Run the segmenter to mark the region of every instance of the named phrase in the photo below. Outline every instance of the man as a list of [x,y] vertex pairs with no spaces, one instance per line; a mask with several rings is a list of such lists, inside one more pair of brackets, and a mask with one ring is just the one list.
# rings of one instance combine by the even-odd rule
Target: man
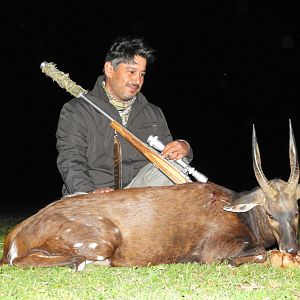
[[[112,190],[115,186],[114,166],[116,162],[114,154],[114,145],[120,145],[122,184],[123,188],[152,185],[170,185],[174,183],[154,166],[137,150],[124,139],[116,134],[113,128],[109,125],[110,121],[81,98],[74,98],[65,104],[61,111],[56,134],[58,155],[57,162],[58,168],[64,182],[63,191],[63,196],[81,192],[102,192]],[[162,153],[162,157],[176,160],[185,157],[190,161],[192,160],[192,151],[188,143],[183,140],[173,140],[164,116],[160,108],[148,102],[144,95],[140,91],[143,85],[147,64],[154,62],[154,50],[147,46],[143,39],[136,38],[120,37],[114,42],[106,55],[104,67],[104,75],[99,76],[94,88],[86,96],[115,120],[120,123],[141,140],[145,142],[150,135],[156,135],[166,146]]]

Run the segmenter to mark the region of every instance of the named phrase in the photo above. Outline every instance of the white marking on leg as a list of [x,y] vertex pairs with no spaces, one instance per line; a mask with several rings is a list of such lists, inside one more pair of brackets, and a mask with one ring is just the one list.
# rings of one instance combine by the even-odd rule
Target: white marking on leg
[[96,248],[98,244],[94,242],[95,243],[90,243],[88,246],[89,249],[95,249]]
[[105,257],[101,256],[96,256],[96,259],[100,261],[105,260]]
[[70,232],[71,230],[69,227],[66,231],[66,232]]
[[78,265],[77,270],[77,271],[81,271],[85,268],[86,264],[86,261],[84,261]]
[[99,266],[104,266],[102,267],[107,266],[111,266],[111,260],[109,259],[104,259],[106,260],[99,261],[95,260],[97,261],[93,261],[93,264]]
[[86,264],[90,264],[94,262],[94,260],[88,260],[87,258],[86,263]]
[[264,260],[264,256],[262,255],[257,255],[256,257],[258,260],[263,261]]
[[12,243],[9,251],[7,257],[9,261],[10,265],[12,265],[13,260],[17,257],[18,253],[17,245],[16,244],[15,239]]
[[75,248],[78,248],[82,246],[84,244],[80,242],[78,243],[73,244],[74,249]]
[[113,248],[113,246],[111,242],[107,241],[102,239],[101,242],[101,243],[106,244],[110,247]]

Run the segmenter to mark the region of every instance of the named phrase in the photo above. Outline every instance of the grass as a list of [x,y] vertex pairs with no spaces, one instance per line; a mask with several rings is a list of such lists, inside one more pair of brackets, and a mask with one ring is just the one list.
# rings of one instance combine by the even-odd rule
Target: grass
[[[222,264],[207,265],[191,264],[161,265],[152,267],[136,268],[114,268],[100,267],[89,265],[84,271],[76,273],[69,268],[60,267],[48,268],[31,268],[23,269],[5,265],[0,267],[0,299],[20,299],[24,300],[45,299],[73,300],[98,299],[162,299],[166,300],[187,299],[287,299],[300,299],[300,269],[290,268],[272,268],[268,263],[264,265],[255,264],[244,265],[237,268],[233,268],[224,263]],[[8,229],[21,220],[13,218],[2,218],[0,224],[0,252],[2,253],[3,238]]]

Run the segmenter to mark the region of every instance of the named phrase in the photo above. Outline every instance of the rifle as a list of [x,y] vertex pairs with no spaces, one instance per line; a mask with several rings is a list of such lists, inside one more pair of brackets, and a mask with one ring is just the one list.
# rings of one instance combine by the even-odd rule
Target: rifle
[[[183,173],[187,175],[187,174],[191,174],[198,182],[207,182],[208,178],[184,161],[184,159],[179,159],[174,162],[183,168],[181,171]],[[158,136],[156,136],[150,135],[147,140],[147,142],[150,146],[159,151],[162,151],[165,147],[161,140],[159,140]]]
[[[51,78],[61,87],[77,98],[82,98],[91,105],[99,112],[111,121],[110,126],[114,129],[125,139],[134,147],[146,157],[156,167],[160,170],[172,181],[176,184],[191,182],[190,178],[179,170],[167,160],[162,158],[161,157],[158,152],[151,148],[114,119],[90,100],[85,95],[87,91],[70,79],[68,74],[62,72],[57,69],[55,63],[44,62],[40,65],[41,71]],[[205,183],[207,180],[207,178],[204,176],[206,178]]]

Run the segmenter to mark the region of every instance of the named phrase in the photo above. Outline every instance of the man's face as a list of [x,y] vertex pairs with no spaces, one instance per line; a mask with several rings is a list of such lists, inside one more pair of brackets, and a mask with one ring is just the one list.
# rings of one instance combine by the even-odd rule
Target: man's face
[[137,63],[133,64],[129,64],[121,63],[115,71],[110,62],[106,62],[104,70],[107,78],[106,81],[106,87],[109,92],[118,100],[126,101],[130,100],[140,91],[142,86],[144,82],[144,78],[146,70],[146,65],[147,63],[145,58],[139,56],[135,56],[134,61]]

